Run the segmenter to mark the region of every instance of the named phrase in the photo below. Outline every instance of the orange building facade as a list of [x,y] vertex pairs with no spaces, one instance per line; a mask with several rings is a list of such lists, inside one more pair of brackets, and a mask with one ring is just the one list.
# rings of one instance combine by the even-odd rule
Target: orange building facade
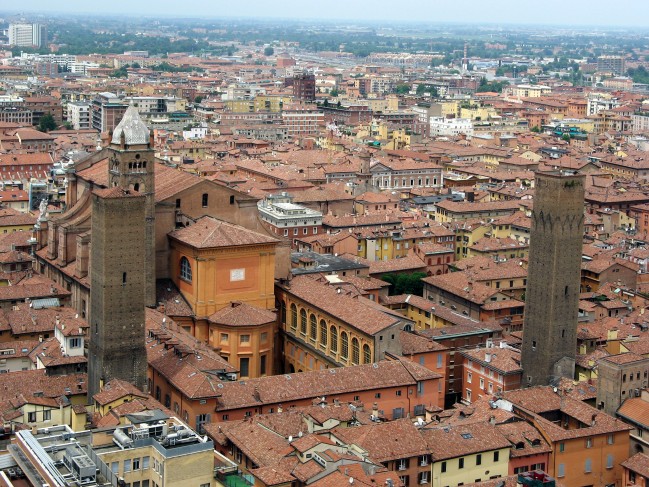
[[277,284],[276,291],[280,314],[280,326],[283,331],[284,366],[287,373],[318,370],[333,367],[375,363],[385,358],[385,352],[401,354],[401,347],[399,337],[400,331],[411,324],[409,320],[391,314],[387,307],[385,313],[356,297],[350,287],[342,283],[330,283],[325,279],[303,275],[294,277],[291,281]]
[[274,290],[275,251],[278,241],[272,237],[209,217],[202,217],[191,225],[169,234],[170,248],[170,272],[173,281],[191,308],[193,315],[178,320],[184,329],[200,340],[208,343],[230,362],[242,378],[253,378],[273,374],[275,370],[277,343],[277,320],[273,310],[275,305]]

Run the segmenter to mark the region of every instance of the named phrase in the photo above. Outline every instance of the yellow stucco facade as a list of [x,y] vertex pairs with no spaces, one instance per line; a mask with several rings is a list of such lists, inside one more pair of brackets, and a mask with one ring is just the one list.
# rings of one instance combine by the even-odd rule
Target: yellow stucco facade
[[435,462],[432,465],[432,484],[437,486],[448,487],[454,487],[466,483],[478,482],[500,477],[508,476],[509,448],[498,449]]

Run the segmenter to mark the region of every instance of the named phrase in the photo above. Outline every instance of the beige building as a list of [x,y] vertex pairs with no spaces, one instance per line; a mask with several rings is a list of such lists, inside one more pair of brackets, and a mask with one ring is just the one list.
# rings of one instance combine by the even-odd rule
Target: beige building
[[133,423],[110,430],[85,431],[75,432],[67,426],[57,426],[39,429],[34,432],[26,430],[17,433],[10,452],[14,460],[24,471],[32,485],[68,486],[79,485],[90,487],[109,485],[127,485],[133,487],[181,487],[190,486],[215,487],[213,442],[205,437],[201,437],[176,418],[168,418],[161,410],[149,411],[146,417],[128,416]]
[[550,94],[552,90],[550,86],[536,85],[514,85],[506,88],[505,90],[505,94],[512,97],[517,98],[537,98],[546,95]]

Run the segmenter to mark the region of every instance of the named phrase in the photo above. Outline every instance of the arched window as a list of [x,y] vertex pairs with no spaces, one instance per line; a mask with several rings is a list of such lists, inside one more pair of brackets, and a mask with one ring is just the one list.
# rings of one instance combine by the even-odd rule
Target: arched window
[[307,329],[307,314],[305,310],[301,308],[300,313],[300,328],[301,334],[305,335],[306,337]]
[[180,275],[181,279],[191,282],[192,280],[192,272],[191,265],[189,261],[186,257],[182,257],[180,263]]
[[297,308],[295,304],[291,304],[291,329],[296,332],[298,319]]
[[354,337],[352,340],[352,363],[356,365],[360,364],[360,348],[358,339]]
[[310,337],[311,341],[315,342],[317,338],[317,320],[315,315],[311,313],[310,318]]
[[330,337],[331,335],[330,344],[330,351],[333,353],[337,353],[338,347],[338,338],[337,331],[336,327],[332,326],[330,328]]
[[363,348],[363,363],[365,364],[369,364],[372,362],[371,351],[370,346],[364,343]]
[[327,344],[327,325],[325,321],[326,320],[321,320],[320,323],[320,342],[325,348]]
[[343,331],[341,334],[341,358],[347,359],[349,355],[349,341],[347,333]]

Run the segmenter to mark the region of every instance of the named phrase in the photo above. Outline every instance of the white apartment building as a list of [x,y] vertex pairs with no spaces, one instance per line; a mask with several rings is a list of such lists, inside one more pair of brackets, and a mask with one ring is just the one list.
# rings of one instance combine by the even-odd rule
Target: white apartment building
[[292,203],[292,197],[285,193],[274,195],[269,195],[257,204],[261,220],[265,222],[267,226],[276,235],[294,239],[292,245],[296,245],[295,238],[318,234],[322,231],[322,220],[323,216],[322,212]]
[[25,100],[21,97],[13,95],[0,95],[0,106],[12,106],[22,104]]
[[429,122],[430,128],[430,136],[457,136],[462,134],[471,137],[474,135],[474,127],[471,119],[465,118],[454,118],[450,119],[442,117],[431,117]]
[[632,129],[634,133],[643,132],[649,132],[649,111],[647,112],[637,112],[632,115],[632,124],[633,128]]
[[587,99],[587,115],[594,115],[602,111],[610,110],[619,106],[620,106],[619,100],[606,93],[589,93]]
[[260,87],[256,85],[238,84],[231,84],[226,88],[226,93],[222,94],[222,101],[233,100],[254,100],[257,95],[262,95],[266,93],[265,88]]
[[41,47],[47,44],[47,33],[46,26],[41,24],[28,24],[23,23],[19,24],[10,24],[8,30],[9,44],[14,46],[23,47],[33,47],[31,46]]
[[186,107],[186,101],[184,98],[170,97],[140,96],[134,97],[126,97],[125,100],[134,104],[138,109],[138,113],[164,113],[181,111],[185,111]]
[[81,130],[90,129],[91,127],[90,103],[78,102],[71,102],[67,104],[67,121],[70,122],[75,130]]
[[100,64],[86,61],[78,62],[68,63],[68,67],[71,73],[86,76],[88,68],[99,68]]
[[380,77],[372,77],[370,83],[370,92],[377,94],[384,94],[391,93],[394,88],[396,83],[392,78]]

